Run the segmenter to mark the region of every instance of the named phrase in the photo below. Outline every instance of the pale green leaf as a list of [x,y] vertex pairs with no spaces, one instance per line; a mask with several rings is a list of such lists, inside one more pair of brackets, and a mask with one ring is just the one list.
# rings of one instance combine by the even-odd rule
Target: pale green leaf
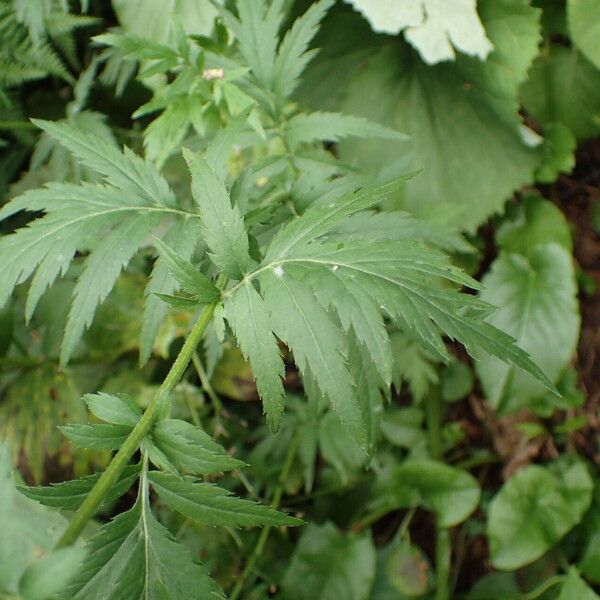
[[494,498],[489,509],[487,528],[487,536],[490,542],[491,560],[494,567],[503,570],[514,570],[532,562],[541,556],[562,538],[575,525],[579,522],[590,504],[593,484],[587,469],[583,463],[576,462],[570,466],[565,466],[558,474],[538,465],[530,465],[521,469],[508,480]]
[[241,499],[231,495],[229,491],[215,485],[204,483],[195,483],[186,479],[179,479],[169,474],[152,471],[149,475],[149,481],[161,500],[172,509],[197,522],[203,524],[233,527],[261,525],[279,525],[296,526],[302,524],[300,520],[286,515],[274,509],[249,500]]
[[[388,42],[365,31],[359,18],[332,19],[322,42],[323,52],[309,69],[301,90],[303,98],[317,108],[334,110],[365,117],[411,136],[411,144],[384,140],[360,140],[342,141],[339,146],[341,159],[369,168],[390,171],[390,157],[397,157],[397,168],[404,170],[422,168],[424,172],[406,185],[406,207],[416,214],[430,206],[447,203],[460,209],[449,223],[471,231],[501,209],[514,190],[531,181],[539,159],[537,150],[527,147],[522,141],[517,93],[538,50],[540,39],[540,11],[530,6],[527,0],[481,0],[478,8],[494,50],[485,63],[471,57],[459,56],[456,61],[430,67],[421,62],[410,48],[395,41]],[[327,39],[336,40],[336,47],[327,47]],[[338,27],[345,31],[345,37],[340,40]],[[330,81],[336,81],[336,90],[332,91]]]
[[[484,290],[480,293],[483,300],[500,307],[486,320],[515,338],[518,346],[527,352],[553,383],[557,381],[562,371],[569,362],[575,350],[578,338],[580,321],[577,299],[577,288],[572,260],[569,252],[556,244],[536,245],[528,257],[518,254],[501,253],[483,280]],[[506,413],[528,406],[531,401],[545,393],[545,387],[530,375],[493,357],[480,353],[476,368],[488,400],[498,411]]]
[[61,592],[79,569],[85,557],[85,551],[81,548],[72,547],[56,550],[28,567],[21,578],[19,585],[19,592],[24,600],[46,600]]
[[22,574],[26,568],[41,556],[52,550],[66,527],[67,521],[55,512],[20,494],[17,490],[12,479],[10,453],[8,445],[0,442],[0,529],[3,533],[0,537],[0,590],[15,594],[18,590],[18,584]]
[[430,64],[455,59],[454,48],[466,54],[485,60],[493,47],[478,16],[476,8],[476,0],[460,0],[452,2],[439,2],[435,0],[346,0],[365,15],[374,31],[395,34],[404,31],[405,37],[419,52],[424,61]]

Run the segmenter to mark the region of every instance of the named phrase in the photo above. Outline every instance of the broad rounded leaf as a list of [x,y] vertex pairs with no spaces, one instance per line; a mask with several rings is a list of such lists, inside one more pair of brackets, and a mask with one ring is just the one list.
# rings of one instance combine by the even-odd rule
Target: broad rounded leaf
[[581,463],[575,463],[556,474],[543,466],[531,465],[520,470],[507,481],[493,500],[490,506],[487,527],[487,535],[490,542],[491,560],[495,568],[505,570],[514,570],[532,562],[541,556],[557,542],[575,525],[579,522],[590,504],[593,484],[586,467]]
[[391,480],[392,489],[386,490],[391,501],[390,507],[408,507],[421,505],[436,513],[439,527],[451,527],[465,520],[477,507],[480,497],[480,488],[476,479],[467,472],[430,459],[410,459],[394,469]]
[[569,571],[566,579],[561,589],[561,593],[556,600],[599,600],[600,598],[585,582],[578,574],[576,569],[572,567]]
[[346,0],[362,13],[370,23],[374,31],[395,34],[404,30],[406,39],[419,51],[423,59],[430,64],[455,59],[454,47],[466,54],[476,56],[483,60],[488,56],[493,46],[487,38],[476,11],[476,0],[454,0],[450,2],[440,2],[436,0]]
[[530,71],[528,79],[521,89],[521,98],[528,113],[540,123],[559,122],[568,127],[579,141],[596,136],[600,133],[600,72],[574,48],[552,45],[549,52],[542,55],[537,59]]
[[[499,307],[488,319],[490,323],[516,338],[518,345],[527,352],[554,383],[573,355],[577,343],[580,320],[576,296],[577,290],[571,256],[565,249],[555,243],[535,246],[528,258],[519,254],[501,253],[489,273],[483,278],[484,290],[480,293],[483,300]],[[475,365],[486,395],[496,409],[502,412],[514,411],[524,406],[531,400],[543,394],[545,389],[537,381],[517,367],[509,366],[488,355],[483,354]]]
[[297,545],[290,564],[284,576],[283,585],[284,598],[289,600],[368,600],[375,575],[376,558],[374,546],[368,535],[345,535],[332,524],[328,523],[321,526],[312,525],[307,528]]
[[600,68],[600,3],[596,0],[567,0],[567,12],[568,24],[572,41],[586,56],[598,68]]
[[[485,63],[462,55],[455,62],[431,67],[420,61],[409,48],[397,42],[384,44],[376,38],[370,42],[374,49],[365,53],[353,52],[354,68],[348,76],[350,84],[338,109],[350,114],[362,115],[410,135],[412,145],[384,140],[341,142],[340,147],[341,157],[378,170],[390,165],[390,157],[409,162],[408,169],[423,168],[423,173],[407,184],[406,203],[412,211],[423,210],[425,204],[449,203],[464,209],[455,219],[458,225],[471,230],[500,209],[513,191],[531,180],[539,158],[537,150],[526,145],[521,138],[521,122],[518,114],[517,91],[538,51],[539,35],[539,11],[523,0],[480,1],[480,12],[495,49]],[[350,58],[341,56],[330,62],[332,67],[345,64]],[[312,97],[320,97],[316,80],[317,91]]]

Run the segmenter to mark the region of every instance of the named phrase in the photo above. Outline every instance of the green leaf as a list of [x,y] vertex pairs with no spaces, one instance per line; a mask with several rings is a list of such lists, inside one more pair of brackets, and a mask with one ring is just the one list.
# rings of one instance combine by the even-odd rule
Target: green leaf
[[159,523],[152,514],[148,505],[147,490],[142,483],[142,491],[134,508],[119,515],[96,533],[86,545],[87,557],[82,568],[68,587],[69,598],[76,600],[118,600],[126,598],[144,598],[150,600],[168,599],[223,600],[223,596],[217,586],[196,561],[190,551],[178,544],[168,530]]
[[210,280],[187,260],[183,258],[161,241],[157,239],[155,243],[160,254],[171,274],[179,284],[182,290],[193,296],[201,304],[207,304],[215,300],[219,297],[219,291]]
[[169,41],[172,18],[174,14],[188,34],[209,34],[212,29],[217,11],[209,0],[112,0],[112,6],[121,25],[127,32],[141,36],[154,42],[163,44]]
[[283,401],[285,394],[281,378],[285,375],[285,369],[277,342],[272,333],[273,328],[264,301],[254,288],[249,282],[239,288],[236,293],[228,297],[223,304],[223,314],[231,327],[244,357],[250,362],[267,419],[268,424],[273,432],[277,431],[280,425],[284,408]]
[[400,507],[422,506],[436,513],[438,527],[452,527],[467,519],[479,504],[480,494],[480,488],[476,479],[467,472],[450,466],[438,461],[427,459],[410,459],[394,468],[389,485],[390,502],[395,506]]
[[295,526],[303,524],[301,520],[288,516],[272,508],[257,503],[232,496],[230,492],[215,485],[203,483],[194,483],[187,479],[179,479],[169,474],[153,471],[148,474],[150,482],[160,499],[170,508],[199,523],[210,525],[233,527],[261,525],[284,526]]
[[284,136],[289,146],[293,149],[304,143],[312,142],[318,140],[336,142],[345,137],[379,138],[386,139],[407,139],[404,134],[372,122],[364,118],[330,112],[315,112],[311,113],[301,113],[294,116],[284,124]]
[[59,427],[61,432],[71,443],[80,448],[85,448],[99,450],[117,450],[122,444],[130,433],[132,428],[127,425],[99,424],[70,424]]
[[211,437],[199,428],[184,421],[173,419],[168,419],[157,422],[151,432],[151,438],[157,448],[175,465],[184,472],[195,474],[210,474],[242,467],[245,463],[228,455],[220,445],[213,441]]
[[[176,281],[169,271],[165,261],[160,256],[155,262],[150,279],[146,288],[146,299],[143,311],[140,351],[140,364],[145,364],[150,357],[153,345],[157,335],[159,327],[167,313],[167,307],[157,294],[171,294],[177,287]],[[201,235],[198,219],[188,218],[176,222],[163,237],[163,241],[184,260],[189,260],[193,254],[198,240]]]
[[[500,308],[488,318],[488,322],[516,338],[517,344],[530,355],[552,382],[556,382],[575,351],[579,333],[580,320],[577,299],[577,288],[571,255],[557,244],[536,245],[529,253],[529,258],[519,254],[501,253],[482,282],[485,287],[481,294],[482,299]],[[487,398],[497,410],[503,413],[511,412],[529,405],[532,400],[544,394],[544,386],[529,374],[482,353],[475,365]]]
[[67,524],[66,520],[56,513],[19,493],[12,480],[10,454],[8,444],[0,443],[0,529],[3,533],[0,537],[0,590],[15,594],[17,593],[19,580],[27,567],[42,556],[53,549]]
[[[528,0],[482,0],[477,6],[494,49],[485,63],[473,58],[458,56],[456,62],[427,67],[407,45],[373,36],[356,19],[332,20],[323,41],[324,50],[304,79],[302,95],[317,108],[334,110],[365,117],[411,136],[411,144],[381,140],[340,142],[340,159],[389,173],[390,157],[399,156],[396,169],[423,168],[424,173],[406,185],[405,206],[417,215],[429,206],[446,204],[461,208],[449,223],[470,231],[501,209],[514,190],[531,181],[539,159],[537,151],[526,146],[521,139],[522,124],[518,112],[517,93],[538,50],[540,38],[540,11],[530,6]],[[340,89],[332,94],[329,82],[335,80]],[[345,32],[341,44],[338,28]],[[327,40],[337,44],[327,48]]]
[[283,0],[276,0],[269,5],[263,0],[238,0],[237,5],[239,20],[230,12],[222,8],[219,9],[225,23],[235,36],[241,53],[246,63],[251,69],[253,74],[262,85],[268,89],[273,85],[276,51],[278,40],[278,34],[283,18]]
[[21,578],[19,585],[19,592],[24,600],[45,600],[54,596],[62,591],[75,574],[82,563],[86,552],[81,548],[70,547],[57,550],[29,566]]
[[293,351],[295,360],[304,376],[313,376],[322,394],[326,396],[346,428],[363,449],[367,445],[367,433],[351,377],[346,364],[347,347],[344,335],[308,290],[293,279],[285,276],[278,271],[262,274],[260,280],[266,304],[271,315],[274,331]]
[[309,525],[297,544],[291,561],[284,576],[282,587],[285,597],[299,600],[367,600],[375,577],[376,555],[372,540],[369,535],[343,534],[331,522],[321,526]]
[[571,600],[575,599],[580,600],[597,600],[600,598],[585,582],[579,575],[575,567],[571,567],[568,573],[565,581],[561,588],[561,592],[557,599],[558,600]]
[[569,466],[563,466],[560,472],[556,474],[541,466],[533,465],[522,468],[507,481],[492,501],[489,510],[487,526],[487,534],[490,544],[491,558],[493,566],[498,569],[511,570],[519,568],[536,560],[555,544],[580,521],[590,504],[593,484],[587,469],[583,463],[576,462]]
[[107,182],[150,204],[167,207],[174,207],[176,203],[175,198],[166,181],[151,163],[134,154],[131,149],[125,147],[122,152],[114,145],[89,133],[80,130],[66,122],[53,122],[33,119],[34,124],[44,131],[71,152],[84,164],[105,177]]
[[600,5],[593,0],[567,0],[567,13],[568,25],[572,41],[596,67],[600,69],[600,45],[598,41],[600,38]]
[[570,227],[562,211],[554,203],[541,199],[538,195],[533,194],[525,197],[511,214],[510,218],[501,223],[496,231],[495,240],[500,247],[510,253],[517,253],[529,257],[539,244],[558,244],[571,254],[573,247],[572,237]]
[[483,60],[487,58],[493,46],[486,36],[484,28],[479,19],[476,8],[476,0],[468,0],[457,5],[439,4],[432,0],[415,0],[398,5],[371,2],[368,0],[346,0],[364,15],[370,23],[374,31],[395,34],[405,29],[405,37],[419,52],[424,61],[429,64],[455,59],[454,48]]
[[96,417],[109,423],[131,427],[135,427],[142,414],[141,408],[133,399],[126,395],[118,397],[102,392],[84,395],[83,399],[89,409]]
[[541,148],[541,163],[536,171],[536,181],[549,184],[554,182],[561,173],[570,174],[575,165],[575,152],[577,144],[574,136],[568,128],[560,123],[549,123],[544,128],[544,139]]
[[578,141],[600,135],[600,71],[575,49],[552,43],[548,52],[541,55],[535,62],[529,73],[528,79],[520,90],[521,98],[527,112],[541,124],[552,123],[561,123],[572,131]]
[[[44,486],[18,488],[24,495],[46,506],[63,510],[77,510],[90,491],[99,479],[101,474],[94,474],[82,478]],[[104,498],[104,504],[112,502],[127,492],[139,476],[140,465],[128,465],[112,486]]]
[[187,151],[184,155],[190,169],[192,177],[192,194],[201,214],[203,237],[211,251],[210,258],[220,270],[230,278],[241,279],[250,264],[248,237],[241,214],[237,206],[233,207],[224,184],[219,179],[214,171],[204,159]]
[[273,89],[277,98],[281,103],[293,93],[298,84],[298,79],[308,63],[315,54],[314,50],[306,50],[317,31],[320,23],[335,0],[320,0],[310,6],[306,12],[296,20],[281,42],[273,68]]

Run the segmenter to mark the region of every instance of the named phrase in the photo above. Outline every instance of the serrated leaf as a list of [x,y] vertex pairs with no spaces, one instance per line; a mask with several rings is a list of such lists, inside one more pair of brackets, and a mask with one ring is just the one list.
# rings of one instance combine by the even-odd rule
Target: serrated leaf
[[71,306],[61,349],[61,365],[66,365],[73,353],[77,343],[86,328],[90,326],[98,304],[103,301],[114,286],[122,270],[129,262],[143,242],[157,227],[161,219],[161,214],[148,214],[120,223],[110,231],[92,251],[86,261],[84,270],[75,287]]
[[478,16],[476,8],[476,0],[461,0],[450,3],[440,3],[434,0],[346,0],[365,15],[374,31],[395,34],[404,30],[406,39],[418,50],[424,61],[430,64],[455,59],[454,47],[466,54],[485,60],[493,47]]
[[223,600],[223,596],[215,582],[211,580],[189,551],[177,543],[168,530],[159,523],[150,511],[147,486],[143,477],[139,498],[133,509],[119,515],[95,534],[86,545],[87,557],[81,569],[68,587],[69,598],[76,600],[120,600],[124,598],[144,598],[150,600],[178,600],[182,598],[193,600]]
[[116,450],[122,445],[131,431],[131,427],[126,425],[100,424],[70,424],[59,427],[61,432],[71,443],[80,448],[100,450]]
[[280,425],[284,407],[283,402],[285,394],[281,378],[285,375],[285,369],[277,342],[272,333],[273,328],[264,301],[254,288],[249,282],[239,288],[236,293],[228,297],[223,305],[223,313],[231,327],[242,352],[251,365],[268,423],[273,432],[277,431]]
[[570,174],[575,165],[575,151],[577,146],[575,137],[571,131],[564,125],[560,123],[549,123],[544,128],[544,139],[541,148],[542,155],[540,164],[536,171],[536,180],[541,183],[549,184],[554,182],[561,173]]
[[295,526],[303,524],[301,520],[288,516],[272,508],[247,500],[234,497],[225,489],[212,484],[196,483],[186,479],[179,479],[169,474],[152,471],[148,476],[151,484],[161,500],[172,509],[199,523],[234,527],[260,525],[284,526]]
[[219,297],[219,292],[212,282],[192,264],[187,260],[182,257],[164,243],[157,239],[155,243],[163,260],[166,264],[171,274],[179,284],[183,291],[193,296],[201,304],[209,303],[215,300]]
[[283,0],[276,0],[269,5],[263,0],[238,0],[237,5],[239,20],[230,12],[222,8],[219,9],[227,26],[233,33],[238,41],[239,49],[248,65],[259,82],[269,89],[273,84],[274,68],[278,38],[278,32],[283,20]]
[[84,560],[85,552],[82,548],[71,547],[54,551],[45,557],[29,566],[23,574],[19,583],[19,592],[24,600],[46,600],[53,597],[64,589]]
[[184,472],[195,474],[208,474],[231,470],[237,468],[243,467],[245,463],[232,457],[205,432],[191,424],[180,420],[169,419],[158,422],[151,431],[151,437],[154,443],[172,463]]
[[362,448],[366,448],[367,436],[361,411],[350,374],[346,365],[347,348],[343,334],[308,290],[286,275],[284,270],[280,267],[283,271],[267,272],[261,275],[260,280],[265,301],[270,314],[275,334],[293,349],[295,361],[304,375],[313,377],[322,393],[327,397],[343,424]]
[[315,35],[321,22],[329,8],[334,4],[334,0],[321,0],[310,6],[306,12],[296,20],[281,42],[273,67],[273,90],[280,102],[289,97],[297,87],[299,78],[308,63],[314,55],[315,51],[307,50],[308,46]]
[[84,395],[83,399],[91,412],[98,418],[109,423],[130,427],[135,427],[142,414],[141,408],[134,400],[125,395],[118,397],[102,392]]
[[582,462],[575,463],[565,467],[557,474],[539,465],[530,465],[521,469],[507,481],[492,501],[489,509],[487,527],[487,536],[490,542],[491,560],[495,568],[505,570],[514,570],[532,562],[541,556],[556,543],[575,525],[580,521],[591,502],[593,484],[588,471]]
[[[154,264],[151,276],[146,288],[146,296],[142,324],[142,330],[140,338],[140,364],[145,364],[150,357],[155,339],[160,325],[167,313],[167,306],[156,294],[170,294],[177,288],[177,283],[169,271],[167,265],[160,256]],[[185,260],[190,259],[197,245],[197,241],[200,236],[199,220],[194,218],[187,218],[176,222],[163,237],[163,241]]]
[[129,148],[125,148],[122,152],[114,145],[105,140],[82,131],[65,122],[53,122],[34,119],[34,123],[71,152],[84,164],[103,175],[109,183],[144,200],[148,203],[166,207],[174,207],[176,203],[175,198],[166,181],[152,165],[133,153]]
[[285,573],[282,586],[285,597],[298,600],[367,600],[375,577],[376,555],[372,540],[368,534],[344,534],[331,523],[320,525],[312,525],[307,528],[296,547],[291,561]]
[[405,135],[364,118],[330,112],[313,112],[311,113],[301,113],[292,117],[284,126],[284,136],[291,148],[296,148],[301,144],[318,140],[336,142],[345,137],[356,137],[394,139],[407,139]]
[[[90,491],[99,479],[100,474],[94,474],[82,478],[44,486],[19,488],[24,495],[46,506],[63,510],[77,510]],[[123,471],[104,497],[103,504],[109,503],[125,494],[131,487],[138,477],[140,469],[139,465],[129,465]]]
[[[573,355],[578,340],[580,319],[577,301],[577,289],[571,255],[564,249],[556,244],[536,245],[528,257],[517,254],[501,253],[482,282],[485,287],[481,294],[481,298],[500,307],[486,320],[515,338],[518,345],[530,355],[552,382],[556,382]],[[495,358],[480,353],[476,366],[486,397],[497,410],[503,413],[512,412],[529,405],[532,400],[544,394],[545,387],[530,375]],[[548,323],[553,324],[549,331]]]
[[195,201],[200,211],[203,228],[203,237],[211,251],[210,257],[217,267],[230,278],[241,279],[250,264],[248,237],[241,214],[238,208],[232,206],[227,189],[207,162],[199,155],[194,155],[190,152],[184,152],[192,177],[192,193]]

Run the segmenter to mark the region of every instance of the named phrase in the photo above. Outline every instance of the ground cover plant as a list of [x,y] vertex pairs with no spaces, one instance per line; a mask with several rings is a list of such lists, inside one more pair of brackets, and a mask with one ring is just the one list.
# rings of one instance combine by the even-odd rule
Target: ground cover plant
[[596,0],[396,0],[104,1],[0,0],[0,530],[0,598],[45,599],[215,598],[312,600],[593,599],[600,580],[600,506],[598,461],[598,314],[600,144],[600,6]]

